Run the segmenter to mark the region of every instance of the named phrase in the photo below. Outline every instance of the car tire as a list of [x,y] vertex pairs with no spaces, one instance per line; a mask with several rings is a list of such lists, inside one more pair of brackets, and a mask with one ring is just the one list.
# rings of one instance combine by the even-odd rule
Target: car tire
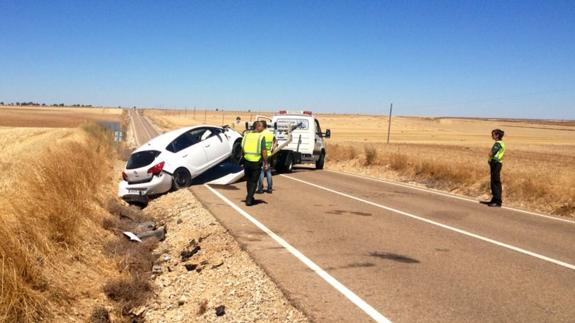
[[316,169],[318,169],[320,170],[324,168],[325,158],[325,151],[322,150],[319,158],[316,162]]
[[178,168],[173,174],[173,188],[176,190],[181,188],[188,187],[191,185],[192,180],[191,176],[189,172],[186,168]]
[[232,150],[230,157],[230,160],[235,163],[239,164],[241,160],[242,156],[242,153],[241,140],[236,140],[233,145]]

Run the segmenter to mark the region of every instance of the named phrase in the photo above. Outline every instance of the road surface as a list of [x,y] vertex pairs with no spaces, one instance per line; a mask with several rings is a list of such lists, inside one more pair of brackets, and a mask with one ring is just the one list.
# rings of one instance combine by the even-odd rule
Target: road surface
[[[274,176],[275,193],[258,195],[260,203],[252,207],[244,207],[245,182],[222,186],[195,185],[190,188],[200,201],[211,211],[282,289],[291,301],[316,322],[354,321],[439,322],[477,322],[494,321],[517,322],[575,322],[575,222],[506,208],[489,208],[466,198],[410,186],[341,173],[301,168],[291,174]],[[145,118],[133,123],[138,134],[150,131]]]

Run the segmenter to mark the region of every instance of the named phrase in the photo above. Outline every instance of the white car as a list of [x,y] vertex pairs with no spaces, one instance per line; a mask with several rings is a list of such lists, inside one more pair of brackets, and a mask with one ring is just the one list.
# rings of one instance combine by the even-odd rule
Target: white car
[[168,132],[154,138],[134,151],[129,158],[122,174],[123,179],[119,185],[119,196],[129,202],[135,202],[139,203],[147,201],[148,196],[165,193],[172,189],[176,189],[191,185],[192,179],[198,176],[227,159],[238,161],[241,157],[241,134],[229,128],[209,125],[201,125],[192,127],[183,128]]

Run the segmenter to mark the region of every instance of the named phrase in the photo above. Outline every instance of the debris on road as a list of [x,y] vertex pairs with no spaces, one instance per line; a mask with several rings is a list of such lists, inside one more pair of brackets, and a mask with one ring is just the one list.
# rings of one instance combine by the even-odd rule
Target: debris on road
[[[180,190],[151,201],[146,212],[170,227],[170,233],[158,247],[158,251],[161,255],[156,264],[162,266],[162,274],[153,276],[155,294],[146,304],[147,309],[142,319],[149,322],[221,322],[222,318],[217,313],[223,314],[227,321],[242,322],[262,321],[267,322],[307,322],[306,317],[291,305],[279,289],[265,273],[239,245],[229,233],[195,198],[189,190]],[[216,312],[216,307],[226,305]],[[181,223],[176,225],[180,218]]]
[[216,306],[215,312],[216,310],[216,316],[221,316],[225,315],[225,305],[221,305],[217,307]]
[[148,231],[138,234],[138,237],[142,240],[143,240],[154,237],[158,239],[159,241],[163,241],[165,239],[166,235],[166,229],[163,227],[160,228],[152,231]]
[[193,256],[201,250],[201,246],[197,245],[192,248],[194,249],[188,250],[184,250],[180,253],[182,262],[187,260]]
[[142,243],[142,241],[137,235],[132,232],[126,231],[125,231],[121,233],[123,233],[123,234],[132,241],[138,242]]

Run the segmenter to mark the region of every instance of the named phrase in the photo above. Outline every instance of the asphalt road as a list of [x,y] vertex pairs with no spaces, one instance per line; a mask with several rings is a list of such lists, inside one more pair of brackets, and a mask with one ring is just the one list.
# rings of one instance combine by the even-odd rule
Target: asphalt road
[[275,193],[259,195],[260,203],[248,208],[241,202],[245,197],[245,182],[222,186],[195,185],[191,189],[197,197],[223,224],[284,291],[290,300],[317,322],[390,320],[400,322],[479,322],[494,321],[517,322],[575,322],[575,222],[507,209],[493,209],[467,199],[403,185],[327,171],[299,168],[293,174],[274,176]]
[[152,138],[158,135],[160,133],[156,129],[148,120],[144,115],[140,114],[141,110],[129,110],[129,114],[131,121],[131,125],[134,135],[136,143],[138,146],[143,144]]

